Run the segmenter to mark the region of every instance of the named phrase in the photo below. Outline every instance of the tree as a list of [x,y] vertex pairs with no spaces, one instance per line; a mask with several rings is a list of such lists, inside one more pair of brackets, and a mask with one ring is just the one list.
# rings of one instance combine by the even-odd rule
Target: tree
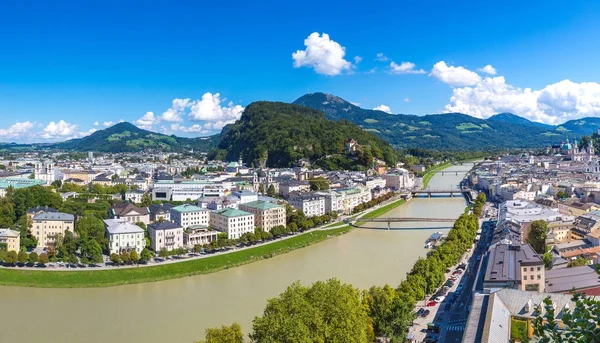
[[95,240],[90,239],[86,236],[81,240],[82,242],[80,248],[81,253],[82,257],[82,262],[84,262],[84,259],[91,263],[99,263],[103,262],[102,248],[99,243]]
[[68,263],[73,264],[77,264],[79,263],[79,259],[78,258],[75,254],[72,254],[68,256],[67,261]]
[[329,182],[327,179],[320,177],[321,178],[317,178],[309,179],[309,181],[310,189],[316,191],[329,189]]
[[140,256],[142,261],[148,261],[152,258],[152,254],[149,249],[145,248],[142,251],[141,256]]
[[562,191],[558,191],[556,195],[556,199],[559,199],[564,200],[568,198],[569,197],[568,192],[560,190]]
[[49,258],[47,254],[45,253],[43,253],[39,255],[38,262],[43,266],[48,263],[49,263]]
[[260,182],[258,191],[260,194],[264,194],[265,190],[264,188],[264,184],[262,182],[261,184]]
[[130,254],[130,260],[135,264],[140,260],[139,256],[136,250],[133,250]]
[[241,327],[238,323],[234,323],[230,326],[226,326],[224,325],[219,328],[210,328],[206,330],[205,341],[197,342],[195,343],[244,343],[244,338],[242,332]]
[[375,335],[380,336],[386,336],[390,334],[392,330],[391,325],[394,319],[392,316],[393,312],[393,306],[396,296],[396,291],[387,284],[383,287],[372,286],[368,291],[363,291],[363,302],[368,309],[369,316],[373,323],[373,327]]
[[[540,343],[569,342],[600,342],[600,329],[597,325],[600,321],[600,301],[591,297],[587,297],[580,293],[574,293],[572,300],[575,304],[573,309],[556,308],[549,296],[543,302],[543,307],[546,311],[536,311],[539,315],[533,320],[534,335]],[[564,327],[559,327],[560,324],[556,320],[557,311],[561,312],[560,322],[564,323]]]
[[277,194],[275,188],[273,184],[270,184],[267,191],[267,195],[271,197],[277,196],[275,195]]
[[18,260],[20,264],[24,264],[28,262],[28,257],[29,257],[26,251],[24,250],[20,250],[18,254]]
[[109,258],[110,258],[110,261],[115,265],[119,265],[121,263],[121,259],[119,255],[120,254],[112,253]]
[[147,193],[142,196],[141,206],[142,205],[144,207],[148,207],[152,205],[152,200],[149,194]]
[[168,250],[165,248],[161,248],[159,252],[159,256],[163,258],[165,258],[169,256],[170,255]]
[[29,254],[28,260],[30,264],[35,265],[38,261],[39,257],[37,253],[34,251]]
[[16,251],[13,250],[8,252],[7,257],[5,261],[7,264],[12,265],[16,264],[18,260],[18,256]]
[[250,337],[255,343],[277,342],[282,343],[295,342],[338,342],[357,343],[368,342],[372,334],[370,323],[366,308],[361,302],[360,291],[347,284],[342,284],[338,279],[331,279],[325,282],[320,281],[307,288],[297,282],[288,287],[280,296],[269,300],[262,316],[253,319],[253,331]]
[[567,267],[573,267],[584,266],[589,264],[589,261],[585,258],[580,256],[573,260],[569,261]]
[[130,254],[130,253],[126,251],[122,251],[120,254],[120,258],[122,262],[126,264],[130,262],[131,261]]
[[545,243],[548,231],[548,227],[546,221],[542,220],[536,220],[531,223],[528,234],[527,238],[527,242],[532,246],[537,253],[542,254],[545,252]]

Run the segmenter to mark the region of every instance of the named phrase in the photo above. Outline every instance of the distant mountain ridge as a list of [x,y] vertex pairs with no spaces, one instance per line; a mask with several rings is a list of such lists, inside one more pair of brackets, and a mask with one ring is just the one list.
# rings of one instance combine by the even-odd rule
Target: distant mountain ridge
[[323,111],[329,120],[348,120],[358,125],[363,129],[374,133],[390,142],[395,148],[409,148],[418,147],[432,149],[463,150],[500,148],[529,148],[544,147],[568,139],[580,138],[585,135],[590,135],[600,127],[600,118],[587,118],[569,121],[559,126],[554,126],[533,122],[511,113],[501,113],[486,119],[479,119],[465,114],[457,113],[433,114],[421,116],[402,114],[390,114],[380,111],[364,109],[333,95],[322,93],[311,93],[301,97],[292,103],[302,105]]
[[192,138],[172,136],[162,134],[142,129],[128,122],[123,122],[114,125],[106,129],[97,131],[85,137],[47,145],[48,148],[78,151],[92,151],[116,153],[123,152],[133,152],[145,150],[154,150],[166,152],[178,152],[190,150],[208,151],[215,147],[220,138],[220,135]]

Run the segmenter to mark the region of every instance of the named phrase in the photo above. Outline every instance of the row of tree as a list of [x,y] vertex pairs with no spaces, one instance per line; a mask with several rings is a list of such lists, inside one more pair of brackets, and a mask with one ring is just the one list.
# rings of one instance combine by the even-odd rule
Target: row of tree
[[390,199],[396,195],[392,192],[391,192],[384,194],[376,198],[372,198],[369,202],[362,203],[353,208],[352,213],[355,214],[361,212],[365,210],[373,207],[381,203]]

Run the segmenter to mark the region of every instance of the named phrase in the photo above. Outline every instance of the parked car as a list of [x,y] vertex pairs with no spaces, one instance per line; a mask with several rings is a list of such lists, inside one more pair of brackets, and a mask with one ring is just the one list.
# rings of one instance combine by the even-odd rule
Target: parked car
[[436,298],[435,301],[435,302],[439,303],[443,302],[443,301],[445,298],[445,296],[440,296]]
[[432,312],[429,310],[425,310],[421,315],[421,317],[425,318],[426,317]]
[[434,301],[429,301],[426,305],[427,307],[431,307],[436,305],[437,303]]
[[478,255],[477,257],[477,261],[480,261],[481,259],[481,255]]
[[417,316],[423,316],[421,315],[425,312],[425,308],[420,308],[417,312]]
[[456,290],[457,293],[461,292],[464,287],[464,284],[459,284],[459,285]]

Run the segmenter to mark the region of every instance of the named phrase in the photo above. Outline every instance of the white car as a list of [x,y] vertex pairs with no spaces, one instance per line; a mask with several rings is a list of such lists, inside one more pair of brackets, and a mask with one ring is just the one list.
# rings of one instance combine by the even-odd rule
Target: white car
[[444,301],[445,297],[446,296],[440,296],[436,298],[435,299],[434,301],[438,303],[440,303]]

